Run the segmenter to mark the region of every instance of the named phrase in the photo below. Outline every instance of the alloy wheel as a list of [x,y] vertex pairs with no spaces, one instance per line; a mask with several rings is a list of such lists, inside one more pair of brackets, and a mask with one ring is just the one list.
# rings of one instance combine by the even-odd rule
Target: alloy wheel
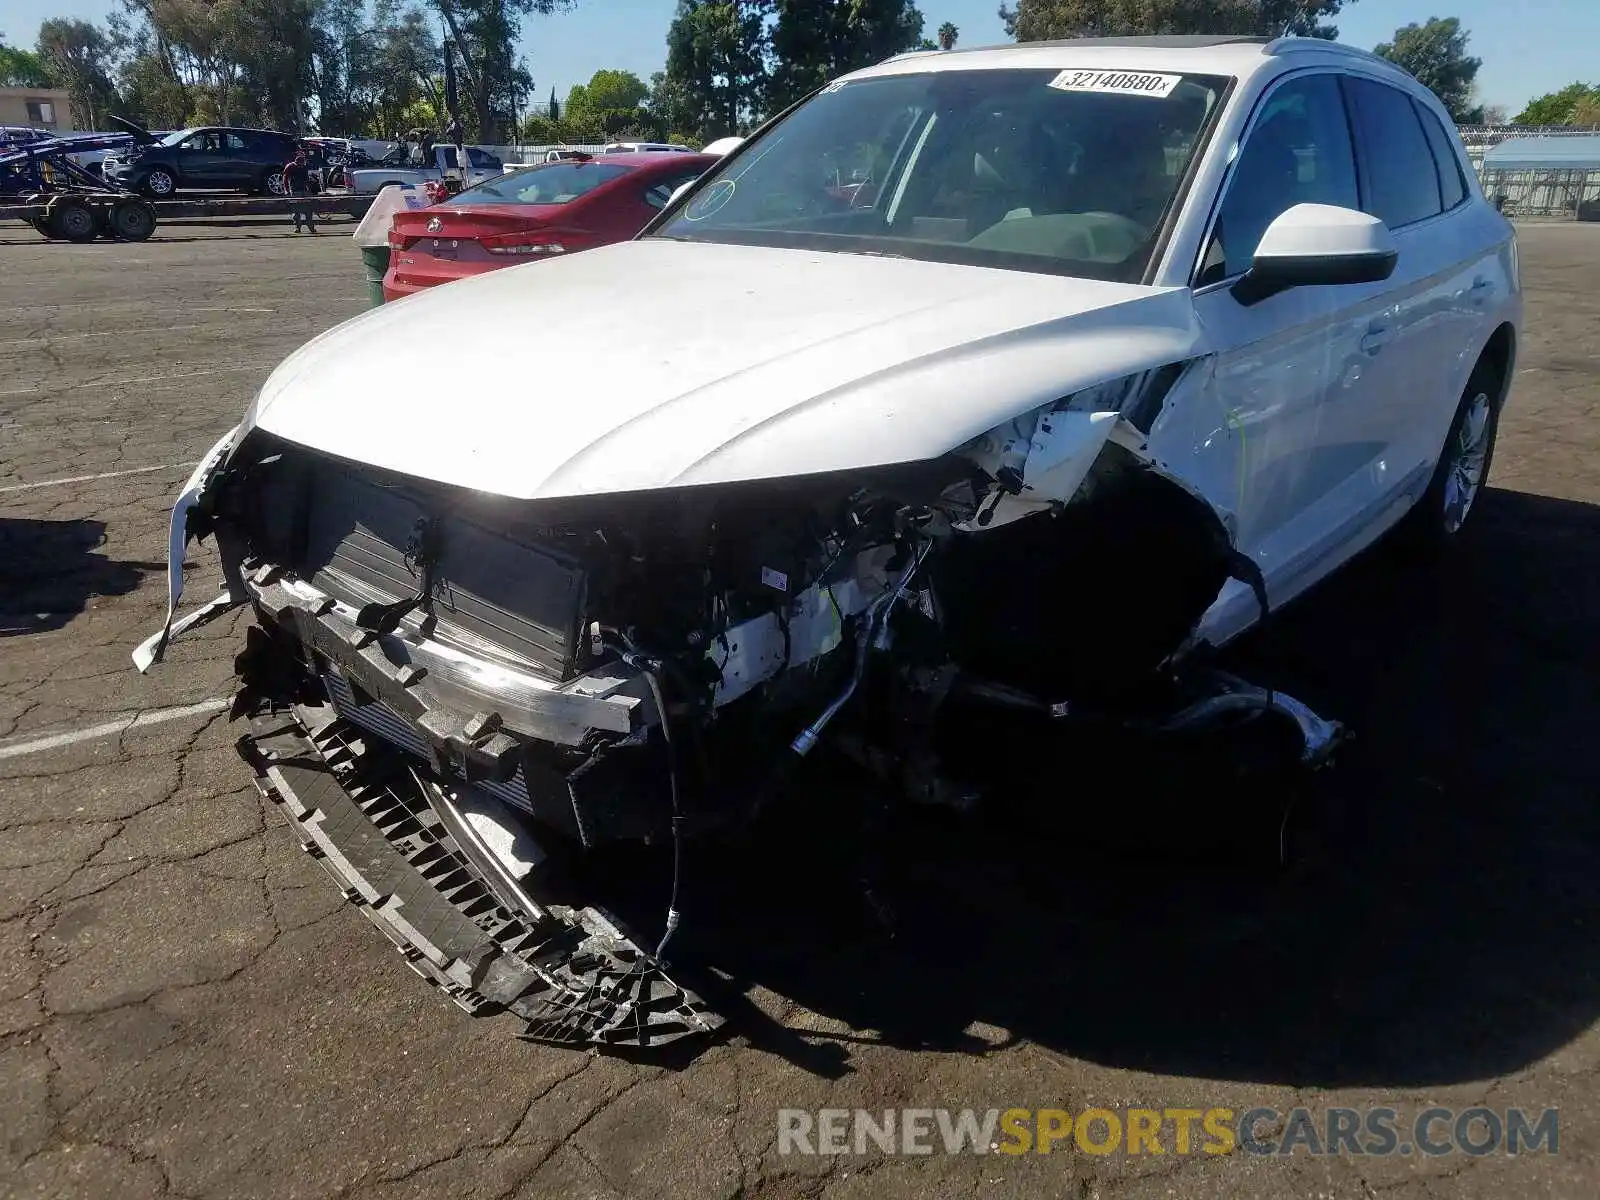
[[1491,437],[1492,403],[1487,393],[1479,392],[1471,397],[1450,448],[1443,489],[1443,519],[1446,533],[1454,534],[1463,526],[1483,483]]

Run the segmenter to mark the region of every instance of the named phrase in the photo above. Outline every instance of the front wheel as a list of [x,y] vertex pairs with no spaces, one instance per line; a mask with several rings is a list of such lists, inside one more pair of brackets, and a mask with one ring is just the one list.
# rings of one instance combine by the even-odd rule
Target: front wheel
[[1414,542],[1426,547],[1439,548],[1458,539],[1488,478],[1497,437],[1501,389],[1498,373],[1491,365],[1480,363],[1474,370],[1465,389],[1428,488],[1406,519],[1407,533]]
[[281,197],[287,193],[282,170],[269,170],[263,174],[259,187],[261,194]]
[[166,198],[174,194],[177,186],[175,177],[164,168],[155,168],[146,174],[140,184],[139,189],[148,195],[157,198]]

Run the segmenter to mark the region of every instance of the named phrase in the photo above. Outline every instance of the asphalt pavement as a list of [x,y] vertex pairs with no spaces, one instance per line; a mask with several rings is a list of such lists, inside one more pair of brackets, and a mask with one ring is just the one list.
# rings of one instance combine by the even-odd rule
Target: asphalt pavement
[[[183,639],[147,678],[134,673],[127,654],[162,616],[167,511],[179,484],[281,357],[365,305],[360,258],[340,225],[317,238],[250,221],[225,229],[169,224],[145,244],[46,244],[20,225],[0,229],[0,1000],[0,1197],[682,1197],[686,1200],[887,1197],[1590,1197],[1600,1191],[1600,776],[1592,758],[1600,699],[1600,226],[1534,225],[1520,231],[1528,308],[1521,358],[1488,489],[1462,552],[1432,569],[1380,548],[1237,653],[1251,675],[1288,689],[1357,732],[1332,768],[1277,806],[1240,805],[1210,786],[1130,797],[1123,763],[1086,750],[1036,761],[1045,787],[967,819],[909,813],[895,826],[894,938],[866,916],[828,828],[813,828],[769,863],[696,862],[722,882],[686,921],[682,950],[719,979],[733,1006],[727,1036],[656,1062],[518,1043],[514,1021],[468,1017],[430,989],[338,894],[252,787],[224,707],[247,616],[238,613]],[[780,1109],[1292,1109],[1296,1108],[1560,1110],[1556,1153],[1321,1155],[1092,1153],[1064,1142],[1049,1154],[784,1154]],[[218,571],[208,548],[191,559],[190,589],[208,596]]]

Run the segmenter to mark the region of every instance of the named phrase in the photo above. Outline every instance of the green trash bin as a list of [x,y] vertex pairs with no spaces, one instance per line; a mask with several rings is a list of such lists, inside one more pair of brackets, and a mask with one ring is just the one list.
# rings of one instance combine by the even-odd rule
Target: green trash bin
[[369,298],[369,307],[376,307],[384,303],[383,282],[390,260],[390,248],[386,245],[361,247],[361,253],[364,266]]

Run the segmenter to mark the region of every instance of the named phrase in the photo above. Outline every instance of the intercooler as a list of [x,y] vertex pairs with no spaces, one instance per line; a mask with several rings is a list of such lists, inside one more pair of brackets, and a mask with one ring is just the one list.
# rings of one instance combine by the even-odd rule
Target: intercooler
[[[338,715],[419,759],[426,761],[430,758],[429,748],[414,723],[380,700],[372,699],[363,704],[341,672],[330,669],[321,673],[320,677],[328,697]],[[477,779],[475,785],[511,806],[532,814],[536,810],[528,791],[525,767],[519,766],[510,780]]]

